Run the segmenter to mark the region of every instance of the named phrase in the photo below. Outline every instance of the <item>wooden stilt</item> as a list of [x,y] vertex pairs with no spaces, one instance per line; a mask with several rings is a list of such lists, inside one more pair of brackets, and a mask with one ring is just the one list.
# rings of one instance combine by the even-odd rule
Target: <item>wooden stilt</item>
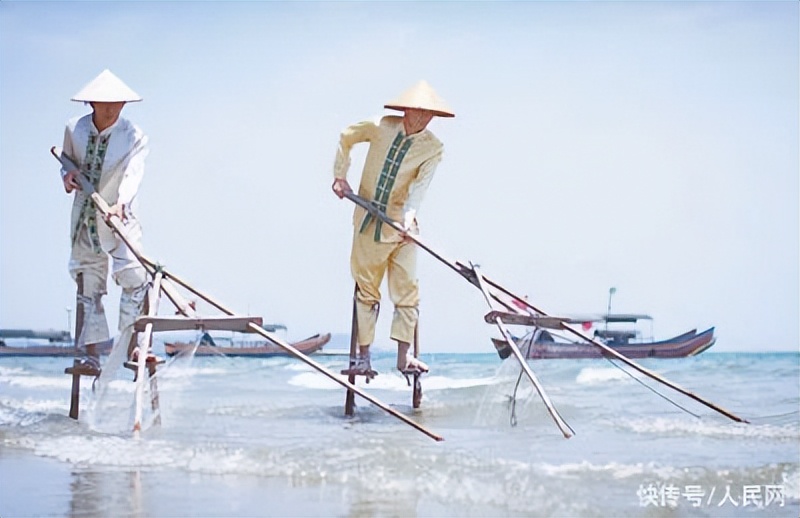
[[[158,399],[157,392],[153,392],[155,379],[155,366],[154,362],[146,362],[152,347],[153,330],[154,324],[149,321],[145,326],[144,335],[137,360],[137,373],[134,423],[133,428],[134,436],[138,438],[142,424],[143,404],[145,377],[145,367],[150,363],[148,367],[148,377],[151,381],[151,406],[157,403]],[[148,291],[147,306],[147,314],[151,317],[157,313],[162,280],[163,276],[162,272],[158,271],[155,275],[153,284]]]
[[84,294],[83,272],[81,272],[76,274],[76,317],[74,342],[76,351],[76,355],[79,350],[81,337],[84,325],[85,315],[85,309],[84,305],[80,300]]
[[[76,274],[76,318],[74,334],[74,344],[76,357],[80,352],[80,341],[84,323],[84,307],[81,301],[83,294],[83,273]],[[79,416],[80,392],[80,379],[81,375],[80,368],[80,359],[74,358],[72,367],[65,369],[65,373],[71,374],[72,378],[70,408],[69,413],[69,417],[77,420]]]
[[[421,372],[415,372],[413,375],[413,386],[412,405],[415,409],[420,407],[422,398]],[[418,358],[420,353],[419,340],[419,319],[415,327],[414,336],[413,352],[414,358]]]
[[[359,376],[363,376],[368,385],[370,380],[377,376],[377,372],[371,369],[365,373],[361,372],[354,372],[354,368],[360,349],[358,342],[357,296],[358,288],[357,283],[354,288],[351,330],[351,335],[349,361],[348,368],[340,371],[340,373],[348,376],[348,384],[355,385],[356,381]],[[348,388],[346,395],[345,408],[345,415],[350,416],[354,416],[355,408],[354,392]]]
[[81,375],[78,371],[79,360],[75,359],[73,362],[73,367],[65,369],[65,373],[71,374],[72,378],[69,417],[77,420],[79,416],[80,392],[80,379]]
[[156,375],[156,370],[157,364],[151,361],[148,365],[148,369],[150,384],[151,406],[151,410],[154,415],[153,426],[160,426],[161,422],[160,405],[157,378]]
[[[357,355],[357,342],[358,326],[356,310],[356,305],[357,287],[356,285],[353,295],[351,333],[350,348],[349,365],[353,364]],[[345,415],[351,418],[354,414],[355,406],[355,395],[353,391],[348,389],[346,393],[345,410]],[[355,374],[348,374],[348,382],[351,384],[355,384],[356,378]]]

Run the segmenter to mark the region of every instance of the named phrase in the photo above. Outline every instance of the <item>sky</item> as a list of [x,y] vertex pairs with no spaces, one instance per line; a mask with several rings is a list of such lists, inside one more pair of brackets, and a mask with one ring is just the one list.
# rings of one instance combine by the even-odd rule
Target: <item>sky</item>
[[[435,119],[429,127],[445,144],[445,154],[418,215],[424,241],[450,259],[478,263],[485,274],[552,315],[605,313],[612,287],[611,311],[652,314],[654,338],[667,338],[691,329],[717,328],[715,351],[797,351],[800,343],[799,110],[798,2],[20,2],[0,1],[0,328],[66,329],[76,289],[68,273],[70,196],[65,194],[49,147],[62,145],[65,122],[89,109],[68,99],[106,67],[145,98],[122,111],[149,135],[151,150],[139,196],[144,253],[237,312],[288,326],[288,338],[301,339],[318,332],[349,333],[353,284],[349,269],[352,205],[331,193],[332,167],[340,131],[349,124],[382,116],[384,104],[421,79],[427,80],[457,113],[454,119]],[[420,329],[423,352],[492,352],[497,331],[482,320],[488,308],[479,291],[420,250],[417,269],[421,288]],[[375,347],[387,349],[392,307],[385,290]],[[119,290],[111,282],[106,304],[112,330],[116,325]],[[348,180],[357,186],[366,147],[356,147]]]

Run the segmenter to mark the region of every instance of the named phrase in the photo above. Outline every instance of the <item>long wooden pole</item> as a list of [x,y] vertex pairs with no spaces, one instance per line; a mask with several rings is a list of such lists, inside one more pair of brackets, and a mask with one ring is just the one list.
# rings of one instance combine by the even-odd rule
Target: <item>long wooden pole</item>
[[[211,297],[197,290],[189,284],[145,257],[138,248],[128,240],[124,228],[116,215],[111,214],[108,205],[98,193],[96,193],[93,186],[84,175],[79,174],[78,179],[82,189],[92,200],[114,230],[143,266],[154,276],[157,271],[162,273],[164,277],[179,284],[228,315],[235,314]],[[393,409],[353,384],[341,379],[333,373],[298,350],[277,336],[252,323],[248,325],[250,331],[262,336],[345,388],[357,394],[371,403],[433,439],[442,442],[444,438],[434,433],[402,414]],[[65,159],[56,147],[51,147],[51,154],[65,166],[72,168],[77,168],[74,163],[70,160],[65,163]]]
[[[747,423],[750,422],[672,382],[652,371],[634,362],[617,351],[589,337],[561,322],[561,328],[570,333],[601,349],[609,355],[621,361],[641,373],[677,391],[734,421]],[[410,234],[406,234],[414,243],[438,260],[461,275],[468,281],[480,289],[479,282],[472,270],[459,263],[448,260],[442,255],[437,252],[417,236]],[[403,232],[404,230],[400,224],[389,217],[369,202],[349,191],[345,196],[354,203],[360,206],[396,230]],[[544,316],[548,316],[545,312],[537,308],[521,297],[515,294],[489,278],[483,277],[483,279],[488,285],[504,294],[513,298],[535,312]]]

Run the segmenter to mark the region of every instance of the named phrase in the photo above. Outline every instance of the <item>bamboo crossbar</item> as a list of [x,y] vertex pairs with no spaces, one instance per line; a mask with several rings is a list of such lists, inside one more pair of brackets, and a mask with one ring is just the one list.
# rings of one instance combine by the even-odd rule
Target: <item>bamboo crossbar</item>
[[494,323],[496,318],[500,318],[504,324],[530,326],[558,330],[562,329],[564,323],[569,321],[569,319],[559,317],[541,316],[526,314],[512,313],[500,311],[491,311],[484,316],[484,320],[488,323]]
[[162,316],[141,316],[135,321],[134,329],[139,332],[144,331],[147,325],[153,325],[153,332],[169,331],[192,330],[250,332],[250,323],[260,326],[264,323],[261,317],[247,316],[212,317],[186,317],[182,316],[178,317]]

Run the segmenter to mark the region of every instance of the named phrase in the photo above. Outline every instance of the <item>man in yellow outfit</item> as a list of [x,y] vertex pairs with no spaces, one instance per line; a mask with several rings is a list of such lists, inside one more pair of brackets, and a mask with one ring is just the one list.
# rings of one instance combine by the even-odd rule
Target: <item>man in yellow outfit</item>
[[[454,113],[426,81],[421,81],[383,107],[404,112],[403,116],[391,115],[382,117],[379,122],[365,121],[347,127],[341,134],[334,166],[333,192],[340,198],[352,190],[346,179],[350,163],[350,150],[356,143],[366,142],[370,144],[362,173],[358,194],[396,221],[401,222],[406,233],[418,234],[416,214],[443,152],[443,145],[427,127],[434,116],[454,117]],[[369,347],[373,341],[381,296],[380,288],[384,275],[388,273],[388,287],[394,310],[390,337],[398,343],[397,368],[404,373],[429,371],[428,365],[408,354],[418,320],[419,295],[416,274],[416,247],[405,235],[376,219],[361,207],[356,206],[353,219],[354,233],[351,255],[351,271],[356,284],[356,306],[358,355],[349,371],[363,375],[371,370]]]

